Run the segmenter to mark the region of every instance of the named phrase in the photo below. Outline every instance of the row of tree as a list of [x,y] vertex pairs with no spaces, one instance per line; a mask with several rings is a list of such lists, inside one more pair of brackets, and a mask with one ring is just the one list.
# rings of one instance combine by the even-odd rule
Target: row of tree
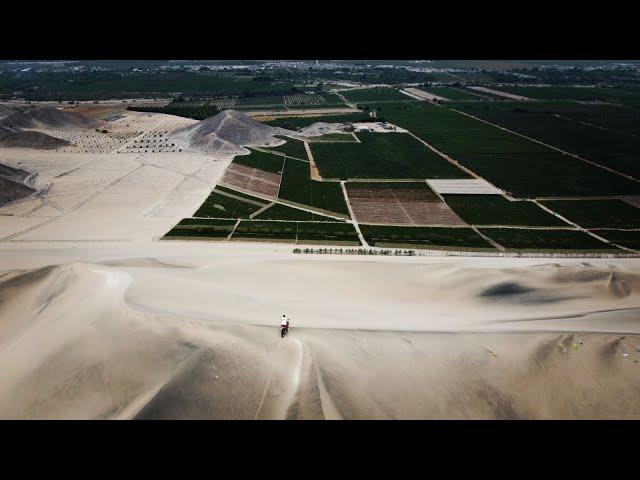
[[388,249],[353,249],[331,248],[295,248],[292,253],[299,254],[336,254],[359,255],[382,255],[405,256],[413,256],[416,254],[415,250],[402,250],[398,249],[394,250]]

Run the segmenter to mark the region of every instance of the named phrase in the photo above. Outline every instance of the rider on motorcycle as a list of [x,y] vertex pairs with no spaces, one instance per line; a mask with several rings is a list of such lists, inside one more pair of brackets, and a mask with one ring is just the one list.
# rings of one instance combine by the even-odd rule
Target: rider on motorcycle
[[289,319],[285,316],[287,315],[283,314],[281,320],[281,329],[283,329],[287,332],[288,332],[289,326]]

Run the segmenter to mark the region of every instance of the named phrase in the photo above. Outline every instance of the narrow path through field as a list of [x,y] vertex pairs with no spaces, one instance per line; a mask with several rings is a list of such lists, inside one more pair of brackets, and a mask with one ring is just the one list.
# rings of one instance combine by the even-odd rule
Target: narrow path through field
[[345,185],[345,181],[341,181],[340,184],[343,192],[344,198],[348,208],[351,219],[351,223],[353,224],[356,231],[359,237],[361,243],[363,247],[368,248],[370,247],[363,236],[359,227],[358,221],[355,216],[349,200],[347,192]]
[[487,241],[489,243],[499,250],[503,252],[506,251],[506,248],[500,244],[484,234],[477,228],[477,227],[473,226],[471,228],[481,237]]
[[349,101],[339,91],[335,91],[334,93],[348,106],[352,108],[357,108],[355,104]]
[[583,125],[588,126],[606,131],[614,132],[615,133],[637,137],[638,135],[609,128],[583,121],[578,120],[558,114],[553,114],[554,117],[573,122]]
[[451,157],[444,153],[440,151],[424,140],[413,133],[409,129],[407,131],[410,135],[417,140],[422,143],[434,152],[442,157],[466,173],[477,179],[482,180],[495,187],[495,185],[483,177],[461,164]]
[[310,165],[310,177],[312,180],[321,181],[323,180],[321,174],[320,176],[319,170],[315,161],[312,151],[308,142],[303,142],[307,155]]

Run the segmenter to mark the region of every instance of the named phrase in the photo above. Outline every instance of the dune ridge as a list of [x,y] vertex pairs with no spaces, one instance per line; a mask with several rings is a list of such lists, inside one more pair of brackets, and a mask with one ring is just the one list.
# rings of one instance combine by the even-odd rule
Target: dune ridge
[[[635,393],[640,385],[639,273],[614,267],[544,265],[524,268],[472,268],[447,265],[405,265],[396,270],[388,264],[312,262],[283,260],[269,262],[272,283],[246,277],[245,266],[259,273],[252,262],[214,261],[194,265],[131,259],[100,264],[74,263],[8,272],[0,277],[0,360],[5,367],[0,372],[0,418],[287,418],[292,419],[431,418],[640,418],[640,401]],[[293,319],[292,332],[280,340],[275,319],[284,307]],[[312,294],[298,304],[295,284],[301,284]],[[381,315],[376,319],[368,305],[375,294]],[[382,289],[382,281],[400,284]],[[364,287],[357,279],[374,278]],[[333,293],[330,310],[325,295]],[[341,281],[329,277],[334,270]],[[435,300],[449,292],[442,303]]]

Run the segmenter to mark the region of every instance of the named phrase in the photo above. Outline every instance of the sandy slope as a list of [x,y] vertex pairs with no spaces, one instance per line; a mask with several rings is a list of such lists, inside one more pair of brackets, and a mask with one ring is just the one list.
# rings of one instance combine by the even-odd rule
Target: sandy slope
[[[249,249],[182,249],[182,255],[172,246],[163,251],[148,249],[151,259],[105,253],[102,263],[77,262],[12,271],[0,278],[0,390],[0,418],[638,418],[640,377],[639,268],[630,262],[528,266],[512,264],[472,266],[473,260],[296,257],[256,246]],[[293,318],[292,333],[282,341],[278,336],[277,318],[284,311]],[[82,252],[60,252],[61,256],[82,256]],[[30,248],[22,259],[39,257]]]

